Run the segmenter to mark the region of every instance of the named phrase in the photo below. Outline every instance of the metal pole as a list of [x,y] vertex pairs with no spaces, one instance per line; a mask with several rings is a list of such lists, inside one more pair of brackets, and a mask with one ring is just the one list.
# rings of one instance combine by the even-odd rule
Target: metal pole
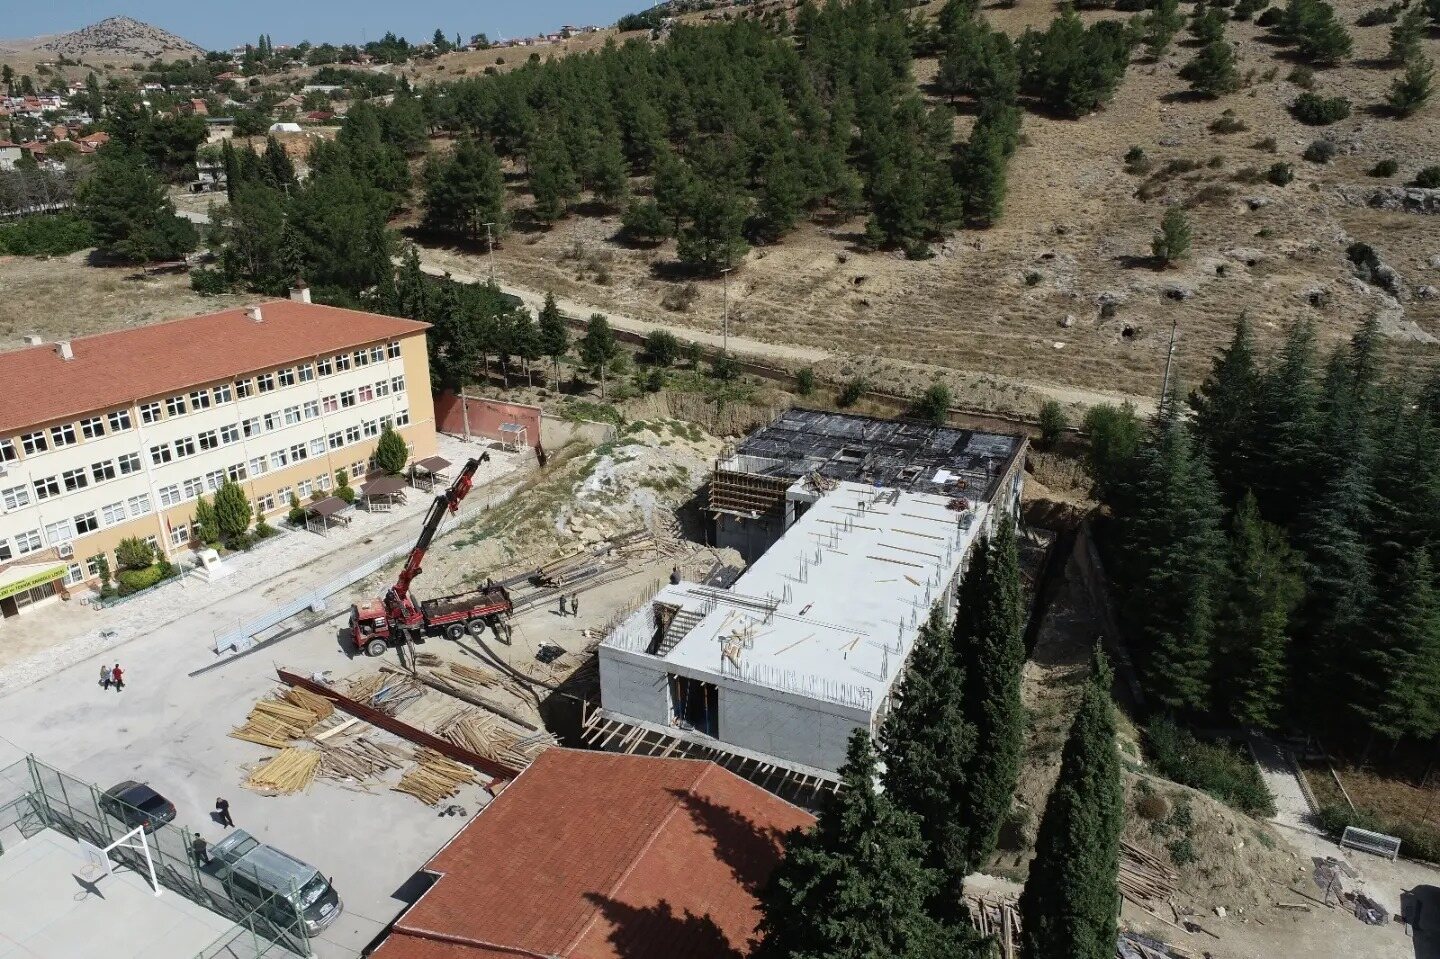
[[487,232],[487,258],[489,266],[489,280],[492,287],[495,282],[493,251],[493,234],[492,232],[493,222],[488,222],[484,224]]
[[731,268],[722,269],[723,299],[723,327],[722,340],[723,344],[722,351],[725,355],[728,355],[728,273],[731,272]]

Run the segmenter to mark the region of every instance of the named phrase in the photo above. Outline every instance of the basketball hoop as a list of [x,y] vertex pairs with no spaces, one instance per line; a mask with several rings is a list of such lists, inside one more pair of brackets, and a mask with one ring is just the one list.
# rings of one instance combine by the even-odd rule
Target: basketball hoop
[[140,852],[144,859],[149,882],[156,897],[160,896],[162,891],[157,878],[147,839],[143,827],[137,827],[124,835],[114,843],[102,848],[82,838],[78,839],[78,854],[82,864],[81,878],[92,884],[113,874],[115,865],[109,854],[112,850],[122,847]]

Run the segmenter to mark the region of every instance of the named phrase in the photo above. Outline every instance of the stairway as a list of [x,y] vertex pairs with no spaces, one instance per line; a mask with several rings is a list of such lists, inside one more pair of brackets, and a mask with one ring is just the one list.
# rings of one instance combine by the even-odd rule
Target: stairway
[[696,610],[682,608],[676,614],[670,623],[656,648],[656,655],[663,657],[681,641],[703,618],[703,613]]

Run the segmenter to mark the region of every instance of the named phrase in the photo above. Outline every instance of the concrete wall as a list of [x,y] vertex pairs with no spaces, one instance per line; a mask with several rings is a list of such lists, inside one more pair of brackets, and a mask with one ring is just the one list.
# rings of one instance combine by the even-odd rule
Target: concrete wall
[[618,650],[602,644],[598,650],[602,706],[610,712],[667,727],[670,722],[666,671],[657,668],[658,660],[654,657]]
[[783,517],[771,513],[757,519],[743,519],[723,513],[717,517],[716,530],[716,543],[718,547],[735,549],[748,563],[752,563],[780,539],[784,531]]
[[539,407],[466,396],[462,397],[448,391],[434,397],[437,429],[441,432],[462,436],[477,436],[496,441],[501,440],[500,425],[507,422],[516,422],[527,428],[526,444],[532,447],[541,441],[541,411]]

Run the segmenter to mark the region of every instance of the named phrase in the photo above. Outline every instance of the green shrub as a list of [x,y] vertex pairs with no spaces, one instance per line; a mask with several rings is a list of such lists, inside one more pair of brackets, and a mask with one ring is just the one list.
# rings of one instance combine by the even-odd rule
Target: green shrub
[[1302,155],[1306,161],[1321,164],[1327,164],[1334,158],[1338,151],[1337,146],[1332,142],[1325,140],[1316,140],[1309,145]]
[[1294,68],[1288,75],[1286,79],[1290,82],[1304,89],[1308,90],[1313,88],[1315,75],[1313,68],[1301,65]]
[[1398,163],[1393,159],[1386,158],[1380,161],[1369,171],[1369,175],[1375,177],[1387,177],[1394,176],[1398,171]]
[[931,384],[913,405],[911,412],[915,417],[940,425],[947,421],[952,398],[950,388],[944,382],[936,382]]
[[89,223],[71,213],[25,217],[11,223],[0,225],[0,255],[41,256],[62,256],[94,246],[94,240]]
[[655,330],[646,337],[643,357],[646,361],[659,366],[670,366],[678,359],[680,350],[677,338],[667,330]]
[[166,560],[161,560],[143,569],[122,569],[117,578],[116,595],[127,596],[153,586],[162,581],[175,575],[177,569]]
[[1395,22],[1398,18],[1400,7],[1399,3],[1386,7],[1376,7],[1366,11],[1357,18],[1356,25],[1363,27],[1376,26]]
[[1278,162],[1271,165],[1266,172],[1266,179],[1272,184],[1283,187],[1291,182],[1294,178],[1293,167],[1290,163]]
[[1159,717],[1144,729],[1145,740],[1156,768],[1166,777],[1176,782],[1202,791],[1244,813],[1265,817],[1275,813],[1274,801],[1256,765],[1243,748],[1224,742],[1204,743],[1169,717]]
[[1327,98],[1309,92],[1300,95],[1292,105],[1291,110],[1296,119],[1309,125],[1328,125],[1350,117],[1352,103],[1348,98],[1338,97]]
[[1272,6],[1264,10],[1255,22],[1260,26],[1267,28],[1279,25],[1284,19],[1284,13],[1281,8]]
[[868,386],[867,381],[862,377],[856,377],[843,385],[837,396],[837,405],[843,407],[851,406],[862,397]]
[[1440,165],[1432,165],[1424,168],[1418,172],[1413,182],[1414,186],[1422,188],[1433,189],[1440,188]]
[[721,381],[733,380],[739,373],[738,363],[731,355],[722,353],[712,360],[710,368],[710,376],[714,379]]
[[155,562],[155,549],[146,541],[137,537],[129,537],[121,541],[116,547],[116,558],[121,570],[141,571],[150,567]]
[[1058,442],[1068,425],[1068,420],[1063,407],[1060,403],[1054,400],[1047,400],[1041,406],[1039,420],[1042,441],[1046,448],[1053,448]]
[[297,495],[292,493],[290,499],[289,510],[287,514],[287,519],[290,524],[297,527],[304,526],[306,522],[307,511],[303,508]]
[[1241,0],[1236,5],[1232,15],[1233,19],[1237,21],[1248,21],[1264,9],[1265,0]]
[[191,289],[204,296],[210,296],[230,292],[231,286],[223,271],[201,267],[192,270],[190,274]]
[[1219,134],[1227,134],[1246,131],[1250,128],[1244,121],[1236,117],[1233,110],[1228,109],[1208,126],[1211,132]]
[[807,367],[798,371],[795,375],[795,386],[797,394],[804,396],[808,396],[814,391],[815,383],[815,374],[813,368]]

